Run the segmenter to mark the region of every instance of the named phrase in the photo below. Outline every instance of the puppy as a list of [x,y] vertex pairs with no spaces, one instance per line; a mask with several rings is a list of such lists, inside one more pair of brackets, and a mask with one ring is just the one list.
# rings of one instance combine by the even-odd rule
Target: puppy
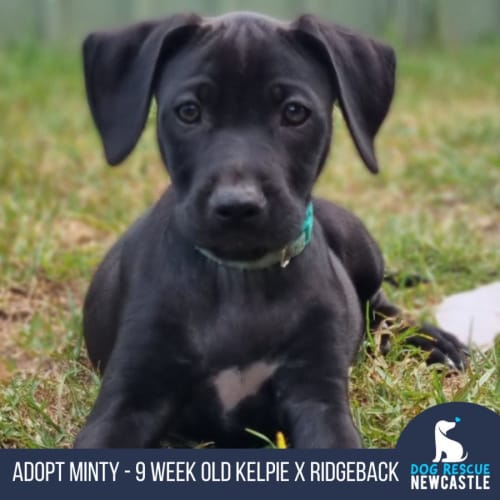
[[[294,447],[361,447],[361,440],[352,420],[348,397],[348,370],[357,353],[365,330],[365,306],[369,302],[374,320],[399,311],[380,292],[385,267],[377,245],[357,217],[329,202],[311,197],[312,188],[323,167],[332,136],[332,106],[338,102],[360,156],[371,172],[378,172],[373,140],[390,107],[395,81],[395,56],[391,47],[307,14],[288,24],[245,12],[215,18],[181,15],[134,25],[119,31],[92,33],[84,42],[84,71],[89,104],[109,163],[116,166],[133,150],[145,125],[152,99],[157,103],[157,142],[172,183],[157,203],[131,227],[111,249],[94,276],[84,305],[84,333],[90,360],[103,374],[101,391],[86,424],[76,440],[76,447],[152,447],[171,435],[213,441],[219,446],[255,446],[246,427],[271,435],[278,429],[284,431]],[[430,326],[430,334],[413,340],[432,352],[433,359],[463,366],[464,348],[450,335]]]

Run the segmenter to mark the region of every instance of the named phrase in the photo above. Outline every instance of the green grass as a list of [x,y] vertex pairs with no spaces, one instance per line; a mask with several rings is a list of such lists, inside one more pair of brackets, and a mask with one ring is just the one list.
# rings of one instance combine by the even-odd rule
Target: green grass
[[[0,51],[0,353],[0,447],[68,447],[88,412],[98,389],[98,379],[90,369],[81,340],[81,301],[93,269],[109,245],[159,194],[167,182],[155,145],[153,129],[150,125],[137,149],[122,168],[107,168],[86,106],[78,54],[23,47]],[[387,289],[388,294],[416,318],[432,318],[432,309],[445,295],[497,280],[500,268],[500,68],[498,64],[499,43],[449,51],[400,52],[397,98],[377,142],[382,172],[377,178],[368,174],[357,157],[340,116],[336,120],[335,145],[316,192],[347,206],[362,217],[383,248],[390,270],[406,270],[426,276],[431,281],[411,289]],[[446,401],[474,401],[500,412],[499,352],[472,353],[470,369],[461,376],[426,367],[420,352],[404,353],[404,346],[398,346],[385,358],[364,353],[352,373],[353,414],[368,447],[393,447],[402,429],[412,417],[429,406]]]

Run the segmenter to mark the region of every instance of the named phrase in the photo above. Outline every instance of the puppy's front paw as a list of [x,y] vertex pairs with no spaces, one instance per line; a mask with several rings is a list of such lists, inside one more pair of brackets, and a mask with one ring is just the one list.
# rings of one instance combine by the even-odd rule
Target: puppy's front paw
[[427,364],[442,363],[451,368],[461,371],[465,370],[468,363],[469,352],[466,346],[459,341],[454,335],[428,323],[424,323],[419,328],[417,333],[407,338],[405,342],[430,352],[427,360]]

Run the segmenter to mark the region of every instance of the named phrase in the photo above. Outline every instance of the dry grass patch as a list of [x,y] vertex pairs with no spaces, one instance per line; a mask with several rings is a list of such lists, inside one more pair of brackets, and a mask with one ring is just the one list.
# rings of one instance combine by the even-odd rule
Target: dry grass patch
[[[81,286],[77,283],[58,283],[50,281],[42,277],[34,277],[30,282],[22,285],[0,286],[0,350],[2,354],[0,358],[0,380],[7,380],[17,373],[34,374],[45,364],[49,361],[55,350],[59,351],[65,347],[65,336],[67,332],[66,319],[73,314],[72,308],[81,302]],[[47,342],[43,341],[44,336],[49,338]]]

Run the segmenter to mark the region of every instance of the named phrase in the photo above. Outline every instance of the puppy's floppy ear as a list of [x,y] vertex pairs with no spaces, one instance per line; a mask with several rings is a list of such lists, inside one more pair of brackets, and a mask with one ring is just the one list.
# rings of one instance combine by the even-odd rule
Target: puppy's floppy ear
[[334,24],[325,22],[312,15],[304,15],[291,24],[291,28],[307,38],[320,51],[331,67],[337,84],[341,109],[360,156],[370,171],[376,174],[379,170],[374,148],[374,138],[388,111],[394,93],[396,61],[394,51],[384,44]]
[[125,159],[135,146],[145,125],[154,89],[155,70],[160,56],[166,52],[177,48],[184,36],[200,24],[201,18],[195,15],[175,15],[160,21],[139,23],[118,31],[98,32],[88,35],[83,44],[83,55],[85,82],[89,105],[96,125],[102,140],[107,161],[112,165],[116,165]]

